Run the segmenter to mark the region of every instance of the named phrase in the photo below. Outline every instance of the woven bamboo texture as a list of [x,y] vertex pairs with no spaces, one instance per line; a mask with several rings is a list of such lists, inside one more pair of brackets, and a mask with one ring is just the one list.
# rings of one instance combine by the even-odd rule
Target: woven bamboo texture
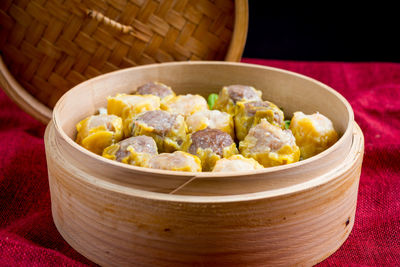
[[[29,112],[29,103],[23,93],[14,94],[17,89],[25,90],[44,107],[33,104],[32,111],[42,109],[44,114],[32,114],[44,123],[51,112],[45,108],[52,108],[60,97],[73,86],[97,75],[128,67],[159,62],[194,60],[220,60],[239,61],[243,50],[247,31],[247,1],[217,0],[160,0],[106,0],[102,1],[90,0],[1,0],[0,5],[0,46],[4,62],[9,71],[1,69],[0,81],[4,90],[19,104]],[[22,86],[14,86],[13,82]]]

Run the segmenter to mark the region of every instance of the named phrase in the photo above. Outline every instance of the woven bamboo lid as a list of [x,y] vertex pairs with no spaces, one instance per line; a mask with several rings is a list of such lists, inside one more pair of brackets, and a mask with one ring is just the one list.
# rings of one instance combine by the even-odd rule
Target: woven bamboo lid
[[90,0],[48,1],[37,0],[27,1],[5,0],[0,2],[0,46],[2,57],[0,61],[0,85],[9,96],[27,112],[45,124],[51,119],[51,110],[59,98],[68,90],[77,84],[95,76],[122,68],[159,62],[194,60],[219,60],[236,61],[240,60],[246,40],[248,21],[248,0],[107,0],[100,1]]

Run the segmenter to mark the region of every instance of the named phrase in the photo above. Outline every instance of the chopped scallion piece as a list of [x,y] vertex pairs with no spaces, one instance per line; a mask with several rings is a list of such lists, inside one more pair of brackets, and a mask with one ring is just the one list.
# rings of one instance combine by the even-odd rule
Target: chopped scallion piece
[[285,129],[289,129],[290,123],[292,121],[288,120],[283,121],[285,122]]
[[218,94],[213,93],[209,95],[208,98],[208,105],[210,109],[213,109],[214,105],[218,98]]

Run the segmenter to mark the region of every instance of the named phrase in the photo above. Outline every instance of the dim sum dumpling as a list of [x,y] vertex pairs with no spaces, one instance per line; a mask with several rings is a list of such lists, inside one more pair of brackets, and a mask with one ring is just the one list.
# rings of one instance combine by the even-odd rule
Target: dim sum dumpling
[[183,150],[188,152],[199,157],[201,161],[203,171],[211,171],[215,164],[217,160],[221,158],[228,157],[235,154],[238,154],[238,151],[234,142],[231,136],[227,133],[217,129],[206,128],[189,135],[186,141],[183,146]]
[[212,171],[215,172],[230,172],[243,171],[247,171],[261,169],[264,167],[257,162],[257,161],[252,158],[246,158],[239,154],[240,155],[234,155],[228,158],[224,158],[217,161]]
[[225,112],[222,112],[218,110],[203,110],[195,113],[187,117],[186,121],[188,128],[189,133],[191,133],[208,128],[214,129],[218,129],[227,133],[231,135],[232,138],[234,138],[234,128],[233,119],[231,115]]
[[253,158],[265,167],[268,167],[287,164],[299,161],[300,155],[300,151],[295,142],[295,138],[290,130],[283,130],[276,126],[271,124],[265,119],[261,119],[260,123],[252,128],[250,130],[244,140],[239,143],[239,148],[242,155],[248,158]]
[[213,109],[217,109],[221,111],[227,112],[233,116],[235,113],[235,106],[237,102],[242,101],[262,101],[261,96],[262,96],[262,92],[258,90],[251,86],[241,85],[232,85],[223,87],[219,94],[218,98],[214,105]]
[[310,115],[306,115],[302,112],[295,112],[290,124],[290,129],[291,129],[296,140],[296,142],[300,149],[302,158],[306,159],[315,155],[325,150],[335,143],[338,139],[338,135],[333,126],[332,122],[326,117],[318,112]]
[[160,152],[172,152],[181,149],[181,146],[186,139],[187,131],[187,127],[185,122],[183,116],[176,114],[172,114],[162,110],[156,110],[152,111],[147,111],[137,116],[133,123],[132,130],[132,135],[135,136],[145,135],[154,138],[155,141]]
[[243,140],[247,135],[250,128],[258,124],[263,117],[270,123],[281,128],[284,127],[284,116],[283,111],[274,104],[268,101],[250,101],[246,102],[242,101],[237,103],[235,115],[234,119],[235,121],[235,125],[236,135],[239,141]]
[[97,154],[101,154],[105,147],[117,142],[122,139],[123,135],[122,128],[122,120],[120,117],[113,115],[106,115],[92,115],[81,121],[76,125],[77,135],[76,142],[84,147],[89,150]]
[[103,157],[120,162],[138,166],[146,166],[148,162],[153,156],[157,155],[157,147],[155,142],[153,138],[144,135],[142,136],[130,137],[108,147],[104,149],[103,153]]
[[147,167],[157,169],[177,171],[196,172],[201,172],[201,164],[200,160],[197,156],[181,151],[176,151],[172,153],[163,153],[156,156],[150,159]]

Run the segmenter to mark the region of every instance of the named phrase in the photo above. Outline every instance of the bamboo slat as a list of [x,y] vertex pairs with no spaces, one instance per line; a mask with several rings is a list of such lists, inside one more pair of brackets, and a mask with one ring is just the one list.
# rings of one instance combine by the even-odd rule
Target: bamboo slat
[[146,0],[141,1],[113,0],[98,1],[84,0],[59,1],[55,0],[39,1],[0,1],[0,45],[2,61],[0,72],[0,85],[9,96],[26,111],[42,122],[49,122],[51,110],[59,98],[69,89],[87,79],[115,70],[140,65],[161,62],[195,60],[216,60],[239,61],[243,51],[247,33],[248,17],[247,0],[200,0],[166,0],[162,1]]

